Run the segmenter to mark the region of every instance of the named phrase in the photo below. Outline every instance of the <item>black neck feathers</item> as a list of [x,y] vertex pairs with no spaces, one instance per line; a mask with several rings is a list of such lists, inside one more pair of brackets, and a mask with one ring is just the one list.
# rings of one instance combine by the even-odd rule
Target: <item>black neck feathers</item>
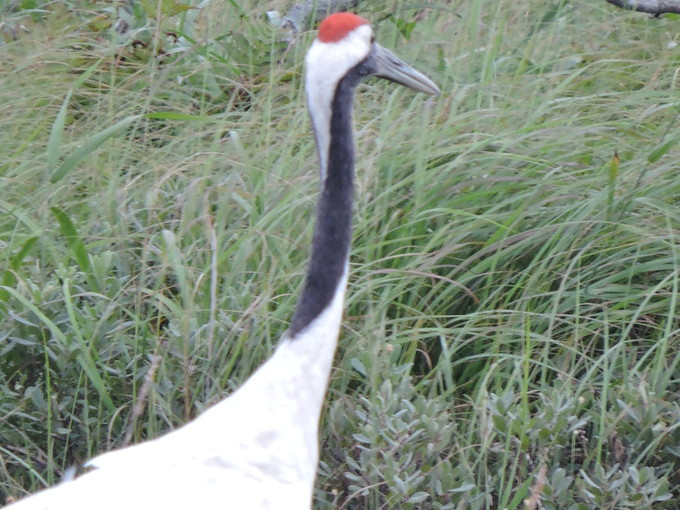
[[353,203],[354,152],[352,117],[352,102],[356,85],[365,74],[360,64],[338,82],[331,107],[329,154],[325,181],[322,188],[313,238],[310,262],[303,291],[297,305],[289,332],[292,338],[304,329],[329,306],[338,288],[342,283],[342,277],[348,260],[351,238],[351,224]]

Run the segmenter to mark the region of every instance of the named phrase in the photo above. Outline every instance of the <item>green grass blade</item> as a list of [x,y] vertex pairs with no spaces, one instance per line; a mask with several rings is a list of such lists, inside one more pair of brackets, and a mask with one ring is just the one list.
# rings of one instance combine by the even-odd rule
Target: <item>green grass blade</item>
[[86,71],[81,74],[68,92],[56,117],[51,129],[47,145],[47,154],[48,171],[51,175],[55,170],[58,164],[63,138],[63,134],[67,116],[68,106],[74,91],[78,89],[100,66],[101,60],[98,60],[89,67]]
[[664,155],[678,142],[678,138],[671,138],[671,139],[661,144],[660,144],[651,151],[647,158],[648,162],[653,163],[657,162],[660,158]]
[[47,145],[47,160],[49,173],[52,174],[57,166],[59,161],[60,153],[60,149],[62,145],[64,127],[65,125],[68,106],[73,92],[71,89],[67,94],[57,115],[51,129]]
[[611,221],[613,217],[614,207],[614,202],[617,178],[619,174],[619,168],[620,160],[617,152],[611,159],[608,166],[608,190],[607,217],[608,221]]
[[43,228],[23,210],[15,205],[5,201],[0,198],[0,208],[8,215],[12,216],[27,228],[28,228],[32,235],[41,236],[43,232]]
[[91,269],[87,251],[83,242],[77,232],[75,227],[66,213],[57,207],[52,207],[51,210],[59,224],[62,235],[66,238],[68,246],[71,250],[76,261],[83,272],[90,275]]
[[203,122],[210,121],[214,121],[214,118],[206,116],[202,116],[186,114],[179,112],[157,112],[153,113],[149,113],[144,115],[145,118],[153,119],[166,120],[189,121],[199,121]]
[[[21,263],[38,239],[37,237],[31,237],[25,241],[18,252],[10,259],[10,269],[5,270],[2,281],[2,285],[7,287],[15,285],[16,281],[15,271],[17,272]],[[6,301],[8,294],[4,289],[0,289],[0,303]]]
[[117,134],[144,115],[139,114],[129,116],[123,119],[90,137],[86,142],[62,163],[52,174],[50,178],[50,182],[55,183],[59,181],[75,168],[80,162],[108,140]]

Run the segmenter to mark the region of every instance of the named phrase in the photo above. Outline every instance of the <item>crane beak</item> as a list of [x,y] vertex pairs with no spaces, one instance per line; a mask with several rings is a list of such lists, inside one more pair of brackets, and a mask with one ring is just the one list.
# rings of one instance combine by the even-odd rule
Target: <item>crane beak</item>
[[374,42],[373,56],[376,67],[375,76],[382,78],[430,95],[439,95],[440,91],[436,84],[427,77],[407,64],[391,52],[378,44]]

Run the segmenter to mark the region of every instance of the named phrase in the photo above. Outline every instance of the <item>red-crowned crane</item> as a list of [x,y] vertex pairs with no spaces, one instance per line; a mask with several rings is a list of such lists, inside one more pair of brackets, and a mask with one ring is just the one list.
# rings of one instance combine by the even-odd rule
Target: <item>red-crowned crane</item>
[[183,427],[151,441],[98,456],[86,464],[94,469],[83,475],[15,503],[10,510],[93,510],[172,509],[298,510],[311,508],[314,482],[318,461],[318,426],[338,337],[347,282],[353,196],[354,155],[352,104],[355,88],[363,78],[375,75],[431,95],[440,93],[435,83],[374,42],[373,30],[365,19],[350,13],[332,14],[320,24],[318,36],[306,55],[306,94],[320,161],[322,188],[306,281],[290,326],[271,358],[252,374],[240,389]]

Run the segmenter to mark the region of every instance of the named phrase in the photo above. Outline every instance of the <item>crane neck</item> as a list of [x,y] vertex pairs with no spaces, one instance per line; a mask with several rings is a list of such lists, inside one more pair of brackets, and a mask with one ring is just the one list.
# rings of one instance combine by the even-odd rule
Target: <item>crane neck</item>
[[[351,238],[353,199],[353,183],[355,158],[352,119],[352,103],[355,89],[362,76],[352,70],[338,82],[330,104],[330,116],[324,115],[319,117],[331,119],[326,126],[315,125],[317,145],[320,155],[319,159],[326,162],[325,172],[322,172],[322,186],[312,244],[310,262],[303,290],[297,305],[288,334],[293,338],[307,327],[329,307],[339,291],[344,294]],[[325,138],[319,135],[320,129],[327,129],[327,157],[323,158],[324,147],[318,141]]]

